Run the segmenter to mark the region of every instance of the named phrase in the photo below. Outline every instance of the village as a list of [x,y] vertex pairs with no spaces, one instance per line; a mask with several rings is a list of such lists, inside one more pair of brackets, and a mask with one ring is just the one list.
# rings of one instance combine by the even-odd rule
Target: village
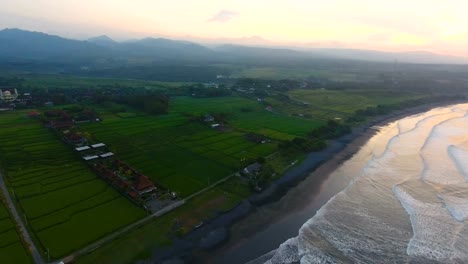
[[139,172],[121,160],[112,152],[108,148],[105,143],[96,141],[92,135],[86,131],[82,131],[79,125],[85,123],[101,121],[97,114],[92,109],[84,108],[73,113],[58,109],[54,109],[46,110],[43,115],[34,110],[28,113],[28,117],[39,119],[44,125],[54,131],[59,138],[74,149],[78,156],[101,178],[111,186],[134,203],[153,213],[168,205],[177,201],[177,194],[160,186],[155,183],[147,176]]

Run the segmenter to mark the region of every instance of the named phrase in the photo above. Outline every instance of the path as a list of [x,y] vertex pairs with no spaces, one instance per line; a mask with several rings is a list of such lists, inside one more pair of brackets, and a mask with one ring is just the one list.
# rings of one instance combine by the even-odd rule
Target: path
[[22,234],[23,239],[28,243],[30,251],[35,263],[38,264],[43,264],[44,262],[41,257],[37,248],[33,242],[26,228],[15,207],[4,181],[3,175],[0,174],[0,187],[6,199],[7,205],[14,219],[14,220],[19,227]]

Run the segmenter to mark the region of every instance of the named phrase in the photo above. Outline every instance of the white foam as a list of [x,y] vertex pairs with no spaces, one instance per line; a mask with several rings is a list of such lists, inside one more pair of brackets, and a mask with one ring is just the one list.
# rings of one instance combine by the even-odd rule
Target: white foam
[[[396,196],[400,201],[402,205],[410,216],[413,229],[413,236],[410,241],[407,248],[407,255],[415,256],[442,261],[447,261],[455,258],[464,259],[468,259],[468,255],[466,251],[455,248],[452,245],[456,243],[459,238],[459,231],[463,228],[463,224],[453,218],[446,209],[444,204],[427,196],[433,194],[433,198],[437,196],[435,188],[433,190],[427,185],[422,184],[415,190],[411,190],[410,187],[403,185],[397,185],[393,188]],[[426,188],[421,194],[421,188]]]
[[280,245],[280,246],[275,252],[271,259],[264,263],[267,264],[282,263],[287,264],[292,263],[296,263],[300,261],[300,257],[298,254],[297,238],[292,238]]
[[448,146],[448,151],[449,155],[452,159],[455,164],[455,165],[459,171],[464,177],[465,182],[468,182],[468,151],[464,150],[453,145]]
[[448,150],[450,145],[460,143],[460,140],[464,139],[466,135],[462,125],[464,122],[468,129],[468,124],[467,120],[464,116],[464,112],[455,112],[447,117],[446,115],[446,120],[434,126],[429,136],[421,149],[421,156],[424,162],[426,168],[422,174],[422,178],[425,180],[444,185],[457,184],[464,182],[464,178],[452,160]]
[[439,195],[439,196],[443,201],[445,203],[446,207],[449,211],[453,217],[459,221],[464,221],[468,216],[468,197],[464,197],[464,198],[460,197],[445,195]]

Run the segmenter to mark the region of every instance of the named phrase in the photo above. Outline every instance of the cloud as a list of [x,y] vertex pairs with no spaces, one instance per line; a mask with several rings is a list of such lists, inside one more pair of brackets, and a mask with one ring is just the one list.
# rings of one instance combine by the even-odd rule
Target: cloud
[[216,22],[223,23],[228,21],[240,15],[236,12],[234,11],[226,10],[222,10],[220,11],[207,20],[207,22]]

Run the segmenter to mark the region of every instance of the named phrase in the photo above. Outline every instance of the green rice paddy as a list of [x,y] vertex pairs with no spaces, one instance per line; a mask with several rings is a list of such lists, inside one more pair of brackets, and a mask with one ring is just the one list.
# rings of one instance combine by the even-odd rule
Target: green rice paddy
[[1,204],[0,205],[0,263],[19,263],[17,264],[26,263],[31,263],[31,260],[28,255],[20,240],[19,236],[15,228],[15,225],[10,216],[6,208]]
[[71,147],[64,144],[50,131],[41,125],[39,121],[26,118],[26,112],[5,112],[0,114],[0,163],[6,174],[6,179],[12,194],[16,200],[18,209],[23,212],[24,220],[38,248],[44,252],[48,250],[52,259],[62,257],[79,249],[104,236],[139,219],[145,215],[144,211],[130,202],[100,179],[80,160]]

